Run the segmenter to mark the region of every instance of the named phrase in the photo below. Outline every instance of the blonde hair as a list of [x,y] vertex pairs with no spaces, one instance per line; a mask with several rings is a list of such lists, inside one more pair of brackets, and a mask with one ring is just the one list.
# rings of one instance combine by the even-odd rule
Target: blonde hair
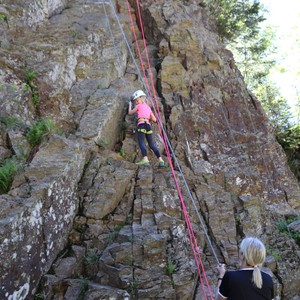
[[260,267],[261,267],[265,260],[266,254],[266,250],[264,245],[259,239],[251,237],[244,238],[240,246],[240,250],[243,254],[247,264],[254,267],[252,280],[255,285],[258,289],[262,287],[262,279],[261,272],[259,268]]

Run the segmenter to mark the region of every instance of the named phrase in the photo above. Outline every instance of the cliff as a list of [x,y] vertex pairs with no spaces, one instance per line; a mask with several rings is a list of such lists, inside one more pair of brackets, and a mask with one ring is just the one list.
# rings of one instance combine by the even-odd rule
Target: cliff
[[[223,45],[216,34],[213,17],[208,15],[203,1],[141,0],[142,29],[138,20],[139,12],[135,1],[130,0],[131,22],[126,1],[66,0],[0,0],[0,14],[0,115],[1,119],[0,154],[1,161],[13,157],[26,162],[23,169],[15,175],[9,191],[0,195],[0,270],[0,299],[204,299],[174,175],[178,178],[179,185],[196,238],[211,289],[215,291],[217,259],[232,268],[238,266],[238,244],[244,236],[252,235],[260,237],[267,246],[268,257],[264,269],[274,277],[277,299],[300,299],[300,269],[299,222],[293,221],[289,233],[278,226],[300,215],[300,193],[299,184],[289,169],[284,152],[276,141],[260,103],[248,90],[230,52]],[[137,89],[145,89],[141,75],[137,43],[140,47],[147,80],[155,86],[161,123],[170,142],[171,160],[165,168],[159,168],[154,155],[150,153],[151,167],[138,167],[134,163],[141,158],[134,132],[135,118],[126,115],[131,94]],[[25,135],[35,122],[50,117],[59,129],[59,133],[44,137],[39,145],[32,149]],[[167,156],[158,127],[154,125],[156,140],[167,163]],[[143,47],[143,29],[146,39],[147,52]],[[8,126],[9,120],[15,120],[15,126]],[[136,44],[131,23],[138,39]],[[147,70],[147,57],[152,66]]]

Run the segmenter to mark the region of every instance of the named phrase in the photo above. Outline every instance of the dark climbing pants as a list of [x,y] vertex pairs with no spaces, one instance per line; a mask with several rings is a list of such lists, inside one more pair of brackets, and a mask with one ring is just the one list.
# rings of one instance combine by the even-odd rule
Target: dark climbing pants
[[[149,134],[139,131],[139,129],[143,129],[144,128],[143,124],[142,124],[138,126],[137,134],[138,138],[138,143],[141,150],[142,154],[143,157],[147,156],[147,151],[145,143],[145,137],[147,141],[147,142],[149,146],[153,151],[157,158],[158,158],[161,156],[159,151],[155,144],[152,134]],[[151,130],[151,127],[150,128]]]

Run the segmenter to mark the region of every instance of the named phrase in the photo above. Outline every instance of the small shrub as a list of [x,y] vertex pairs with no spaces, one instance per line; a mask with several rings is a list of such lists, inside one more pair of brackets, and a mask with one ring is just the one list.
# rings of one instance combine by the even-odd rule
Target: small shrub
[[106,140],[102,139],[101,139],[99,143],[99,146],[105,149],[108,145],[108,142]]
[[236,213],[234,217],[235,217],[235,221],[239,223],[240,221],[241,223],[241,216],[240,215]]
[[7,21],[7,19],[6,15],[2,14],[0,14],[0,21]]
[[177,265],[172,264],[174,263],[168,262],[166,265],[166,271],[167,275],[171,275],[175,272],[176,266]]
[[95,253],[90,253],[86,255],[84,260],[87,265],[92,265],[98,262],[99,259],[99,255]]
[[200,135],[201,133],[201,128],[197,127],[196,129],[195,127],[195,133]]
[[134,294],[135,291],[137,287],[136,281],[135,283],[134,278],[129,284],[129,286],[127,290],[131,295]]
[[78,32],[75,30],[74,29],[71,33],[72,38],[75,39],[78,37]]
[[19,169],[20,167],[19,163],[14,158],[10,158],[3,161],[0,167],[0,190],[2,193],[6,193],[8,192],[14,176]]
[[26,80],[30,87],[32,87],[32,82],[35,78],[36,80],[36,72],[32,70],[27,70],[25,74]]
[[20,124],[20,120],[15,116],[11,116],[9,117],[1,117],[0,120],[1,123],[4,124],[5,128],[9,130],[10,129],[12,129],[16,127]]
[[119,151],[119,153],[124,159],[126,157],[126,153],[124,149],[122,147]]
[[32,93],[32,101],[35,109],[37,110],[39,106],[39,93],[35,91]]
[[35,293],[34,300],[41,300],[45,299],[44,294],[42,293],[37,293],[36,295]]
[[267,246],[267,250],[266,248],[268,255],[269,255],[274,257],[275,261],[279,262],[280,260],[281,262],[282,258],[280,254],[279,250],[275,250],[270,248],[270,247]]
[[113,230],[109,235],[107,239],[107,242],[110,243],[114,242],[118,236],[120,231],[123,227],[122,225],[116,225]]
[[48,136],[56,132],[56,129],[51,119],[49,118],[45,118],[47,119],[42,119],[38,121],[30,127],[25,137],[31,146],[33,148],[41,143],[43,137]]
[[300,243],[300,233],[298,232],[294,232],[288,228],[288,225],[296,221],[300,220],[300,216],[296,217],[289,218],[286,220],[281,220],[277,222],[277,227],[281,235],[289,237],[295,239],[295,240],[299,245]]
[[77,300],[84,300],[85,298],[85,294],[88,289],[88,280],[85,278],[84,278],[81,283],[80,292],[78,297]]

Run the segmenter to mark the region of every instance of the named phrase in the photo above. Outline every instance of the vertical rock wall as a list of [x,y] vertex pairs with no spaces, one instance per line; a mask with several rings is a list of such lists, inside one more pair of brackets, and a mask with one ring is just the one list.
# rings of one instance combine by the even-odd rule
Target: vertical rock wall
[[[0,196],[1,210],[0,217],[1,299],[33,299],[37,297],[45,299],[158,299],[204,299],[197,272],[175,183],[169,168],[159,169],[154,155],[150,152],[151,168],[138,168],[134,163],[140,156],[134,133],[135,117],[125,117],[130,96],[134,90],[144,88],[123,37],[124,33],[133,55],[137,54],[125,1],[112,1],[123,30],[121,31],[109,1],[74,0],[70,1],[15,1],[4,1],[0,8],[1,20],[0,74],[1,160],[13,155],[26,157],[25,169],[16,175],[9,192]],[[175,169],[212,290],[216,283],[214,253],[231,268],[236,268],[238,263],[238,244],[245,235],[259,236],[267,245],[268,256],[265,270],[272,275],[275,283],[277,299],[299,299],[299,246],[294,239],[280,233],[277,223],[299,215],[300,207],[299,185],[287,166],[285,154],[275,140],[259,101],[248,92],[230,52],[226,50],[216,35],[213,20],[209,17],[201,1],[162,1],[141,1],[141,9],[151,65],[164,126],[183,173]],[[24,136],[32,122],[50,116],[63,133],[43,140],[39,147],[30,150]],[[9,116],[18,118],[18,126],[11,130],[6,127]],[[190,200],[191,194],[203,219],[204,229]],[[135,1],[131,1],[134,23],[138,14]],[[143,45],[138,22],[135,26],[139,45]],[[162,150],[162,142],[154,124],[156,142]],[[35,75],[32,83],[28,82],[29,71],[34,71]],[[34,105],[32,98],[38,92],[38,106]],[[208,243],[204,230],[208,232],[213,248]],[[146,53],[142,50],[142,56],[146,62]],[[182,179],[184,174],[189,190]]]

